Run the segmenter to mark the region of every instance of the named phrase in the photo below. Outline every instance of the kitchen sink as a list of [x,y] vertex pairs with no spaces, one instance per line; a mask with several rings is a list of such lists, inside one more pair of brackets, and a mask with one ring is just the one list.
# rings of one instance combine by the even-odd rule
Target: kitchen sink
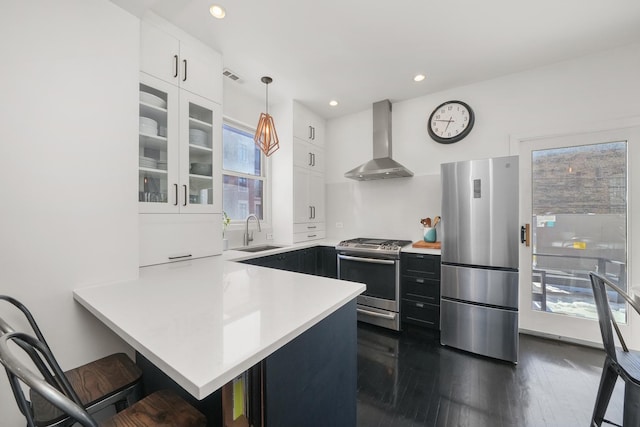
[[279,249],[284,247],[285,246],[264,245],[258,245],[254,246],[250,246],[238,248],[234,249],[234,250],[246,252],[258,252],[275,249]]

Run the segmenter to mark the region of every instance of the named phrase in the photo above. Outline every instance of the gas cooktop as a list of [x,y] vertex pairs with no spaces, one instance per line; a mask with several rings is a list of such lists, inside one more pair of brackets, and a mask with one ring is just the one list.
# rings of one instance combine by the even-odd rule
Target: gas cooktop
[[379,253],[399,253],[403,247],[413,242],[407,240],[368,238],[356,238],[342,241],[336,246],[336,250],[355,250],[359,252],[371,252],[372,254]]

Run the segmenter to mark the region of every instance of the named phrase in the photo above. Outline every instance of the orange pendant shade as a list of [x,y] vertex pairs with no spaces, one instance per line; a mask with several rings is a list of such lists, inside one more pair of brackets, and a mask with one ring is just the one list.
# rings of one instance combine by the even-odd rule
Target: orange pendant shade
[[269,156],[279,149],[279,141],[272,116],[267,113],[261,113],[254,138],[255,143],[266,156]]

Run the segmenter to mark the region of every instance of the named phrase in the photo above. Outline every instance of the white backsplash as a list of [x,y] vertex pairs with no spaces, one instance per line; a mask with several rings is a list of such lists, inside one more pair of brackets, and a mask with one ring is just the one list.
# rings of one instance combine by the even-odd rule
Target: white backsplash
[[[423,239],[423,229],[419,219],[440,215],[441,198],[440,175],[422,175],[408,178],[368,181],[353,181],[327,184],[326,191],[327,210],[326,214],[327,238],[339,238],[372,237],[402,239],[415,241]],[[336,227],[336,223],[341,223],[342,228]]]

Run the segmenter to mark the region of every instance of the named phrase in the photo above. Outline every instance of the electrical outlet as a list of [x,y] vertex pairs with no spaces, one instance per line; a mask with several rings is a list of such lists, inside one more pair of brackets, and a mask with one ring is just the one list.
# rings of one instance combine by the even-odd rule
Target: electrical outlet
[[335,227],[338,228],[343,228],[343,223],[341,222],[336,222]]
[[273,240],[273,233],[267,233],[266,236],[266,240]]

